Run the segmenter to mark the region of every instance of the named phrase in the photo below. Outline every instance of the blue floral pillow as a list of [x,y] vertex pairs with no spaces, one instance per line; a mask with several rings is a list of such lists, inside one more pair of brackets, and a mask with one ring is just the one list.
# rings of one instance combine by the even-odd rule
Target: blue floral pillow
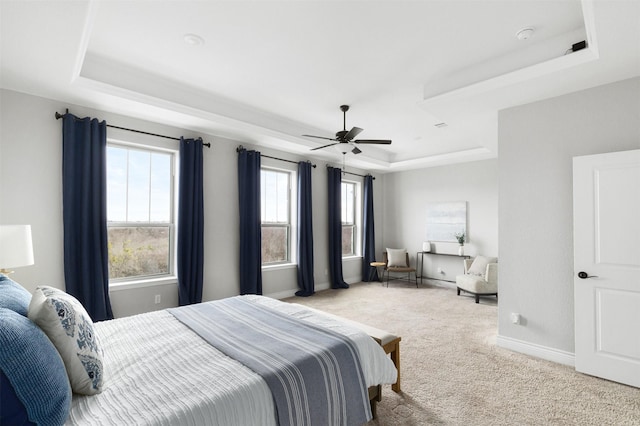
[[40,425],[59,425],[64,423],[68,416],[71,404],[72,392],[63,362],[58,352],[49,339],[32,321],[12,310],[0,308],[0,368],[0,424],[24,424],[28,422]]
[[92,395],[102,392],[103,376],[103,350],[94,331],[94,325],[90,317],[80,302],[72,296],[61,290],[46,286],[36,287],[29,306],[28,317],[36,323],[46,334],[56,347],[64,362],[73,391],[81,394]]
[[31,294],[26,289],[3,274],[0,274],[0,307],[12,310],[24,316],[27,316],[28,308],[31,298]]

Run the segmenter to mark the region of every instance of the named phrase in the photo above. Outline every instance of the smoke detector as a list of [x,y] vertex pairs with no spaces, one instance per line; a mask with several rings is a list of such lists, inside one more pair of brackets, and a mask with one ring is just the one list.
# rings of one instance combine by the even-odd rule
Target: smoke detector
[[193,46],[199,46],[204,44],[205,43],[204,39],[200,36],[196,34],[194,34],[188,33],[183,36],[183,39],[186,44]]
[[516,38],[520,40],[524,40],[528,39],[533,36],[535,30],[531,27],[527,27],[520,30],[516,33]]

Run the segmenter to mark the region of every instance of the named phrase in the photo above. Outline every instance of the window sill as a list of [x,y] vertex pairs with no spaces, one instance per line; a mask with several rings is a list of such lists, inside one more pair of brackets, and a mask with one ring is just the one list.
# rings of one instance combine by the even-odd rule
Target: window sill
[[267,271],[290,269],[298,268],[296,263],[284,263],[282,264],[270,265],[262,266],[262,270],[266,272]]
[[129,289],[149,287],[165,285],[177,285],[178,281],[177,276],[169,276],[167,277],[153,278],[136,280],[128,281],[120,281],[109,284],[109,290],[112,291],[128,290]]
[[342,258],[342,260],[347,262],[352,261],[360,261],[364,258],[362,256],[358,255],[354,255],[350,256],[346,256]]

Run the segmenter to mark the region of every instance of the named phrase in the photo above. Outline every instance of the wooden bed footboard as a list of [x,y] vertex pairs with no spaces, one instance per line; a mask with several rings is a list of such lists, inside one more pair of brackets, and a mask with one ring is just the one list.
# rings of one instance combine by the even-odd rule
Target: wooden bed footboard
[[[391,359],[396,367],[397,371],[397,379],[396,383],[392,385],[392,390],[396,392],[400,392],[400,345],[401,337],[393,335],[387,332],[382,332],[378,330],[368,327],[368,334],[382,346],[386,354],[390,354]],[[381,401],[381,396],[382,390],[381,385],[368,387],[368,391],[372,415],[374,419],[377,418],[377,402]]]
[[400,359],[400,345],[401,337],[380,329],[360,324],[362,330],[368,334],[371,337],[382,347],[386,354],[390,354],[391,359],[397,370],[397,379],[396,383],[392,385],[392,390],[396,392],[401,392]]

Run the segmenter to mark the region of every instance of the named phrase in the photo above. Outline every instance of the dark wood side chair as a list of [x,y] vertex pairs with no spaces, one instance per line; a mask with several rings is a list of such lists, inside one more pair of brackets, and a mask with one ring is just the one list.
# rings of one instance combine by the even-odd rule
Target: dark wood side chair
[[[405,253],[406,257],[406,261],[405,265],[401,266],[396,265],[392,266],[388,266],[388,255],[386,251],[384,253],[384,260],[385,266],[383,272],[383,277],[386,272],[387,282],[387,288],[390,280],[401,280],[413,281],[411,278],[411,273],[415,274],[414,275],[416,287],[418,287],[416,269],[410,266],[409,259],[409,253]],[[407,274],[406,279],[404,276],[398,277],[390,277],[390,273],[396,273]]]

